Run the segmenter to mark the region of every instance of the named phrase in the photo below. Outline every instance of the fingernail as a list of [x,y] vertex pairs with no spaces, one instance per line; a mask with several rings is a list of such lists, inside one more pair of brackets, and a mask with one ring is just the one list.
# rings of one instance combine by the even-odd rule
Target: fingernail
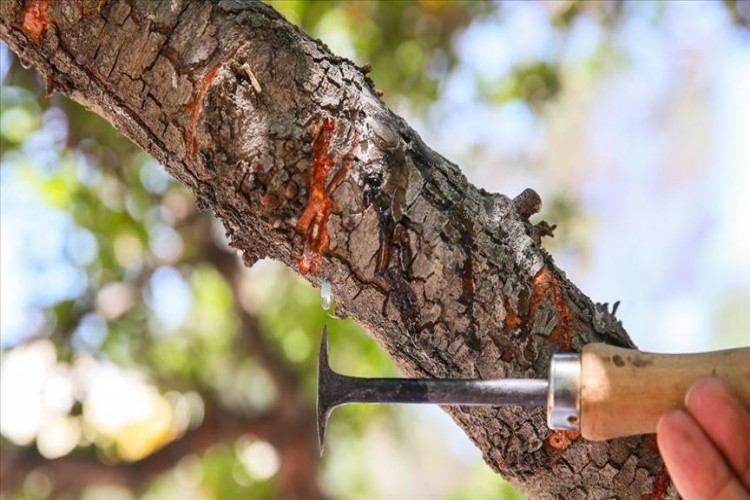
[[663,426],[675,427],[673,426],[678,425],[685,422],[686,417],[688,417],[687,413],[681,409],[677,409],[669,412],[664,415],[658,420],[656,430],[657,434],[661,434],[662,430],[666,427]]
[[700,400],[704,395],[704,391],[714,391],[723,394],[727,392],[722,382],[716,378],[705,378],[698,381],[692,385],[686,394],[684,402],[686,408],[690,408],[691,404],[690,402],[697,396]]

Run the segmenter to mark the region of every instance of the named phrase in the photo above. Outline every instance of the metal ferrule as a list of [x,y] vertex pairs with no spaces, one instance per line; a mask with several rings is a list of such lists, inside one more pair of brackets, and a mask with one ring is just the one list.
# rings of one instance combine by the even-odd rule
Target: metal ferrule
[[578,431],[580,427],[581,362],[580,354],[574,353],[553,354],[550,367],[549,382],[549,389],[547,397],[547,422],[550,429],[557,430],[567,430]]

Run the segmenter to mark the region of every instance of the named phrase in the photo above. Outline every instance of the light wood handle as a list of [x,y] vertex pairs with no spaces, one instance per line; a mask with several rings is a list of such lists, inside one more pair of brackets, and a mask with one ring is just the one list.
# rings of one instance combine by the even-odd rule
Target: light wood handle
[[660,418],[670,411],[684,406],[684,399],[689,388],[702,377],[718,377],[738,395],[746,407],[750,408],[750,348],[745,348],[696,354],[659,354],[647,353],[601,344],[591,344],[584,347],[581,358],[582,367],[581,398],[581,432],[583,437],[590,440],[603,440],[631,435],[653,433]]

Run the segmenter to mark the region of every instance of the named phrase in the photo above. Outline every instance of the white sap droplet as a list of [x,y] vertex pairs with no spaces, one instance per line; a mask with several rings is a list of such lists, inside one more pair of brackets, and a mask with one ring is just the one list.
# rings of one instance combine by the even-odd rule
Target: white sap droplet
[[323,279],[321,282],[321,303],[322,307],[326,312],[330,309],[332,301],[332,296],[331,285],[327,280]]

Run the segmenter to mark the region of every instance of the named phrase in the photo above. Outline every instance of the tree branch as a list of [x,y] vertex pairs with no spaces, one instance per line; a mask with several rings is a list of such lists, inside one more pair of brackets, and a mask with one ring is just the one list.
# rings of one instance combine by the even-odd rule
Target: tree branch
[[142,460],[114,465],[105,465],[93,452],[74,453],[57,459],[50,460],[41,455],[34,447],[4,449],[0,454],[0,475],[2,479],[1,490],[7,492],[16,491],[30,472],[38,471],[46,475],[50,480],[55,497],[66,493],[77,493],[90,486],[99,484],[118,485],[136,492],[141,491],[154,478],[172,468],[185,456],[191,454],[201,454],[215,443],[232,442],[243,435],[251,434],[266,440],[272,440],[275,434],[278,416],[275,412],[252,418],[237,415],[208,400],[206,414],[202,424]]
[[286,361],[273,350],[264,337],[256,317],[246,311],[239,300],[242,275],[236,255],[218,246],[210,237],[209,219],[204,217],[197,223],[204,226],[200,234],[205,235],[199,257],[213,265],[231,287],[235,310],[239,320],[240,336],[238,340],[239,346],[243,351],[255,357],[270,375],[278,389],[278,399],[275,412],[279,414],[275,421],[274,444],[280,449],[282,461],[279,473],[281,493],[284,498],[316,499],[323,498],[318,483],[317,473],[320,460],[315,439],[315,418],[314,411],[302,390],[299,377],[288,365]]
[[[505,195],[488,193],[469,184],[456,166],[426,147],[416,133],[378,99],[371,82],[356,65],[333,55],[262,3],[224,0],[217,3],[179,0],[160,3],[112,0],[89,12],[74,2],[18,1],[0,3],[0,37],[42,72],[50,88],[64,93],[108,119],[116,128],[159,160],[197,195],[199,206],[211,209],[223,222],[233,246],[242,250],[247,265],[266,255],[299,269],[315,285],[324,276],[331,284],[339,309],[361,322],[407,374],[443,377],[545,377],[552,352],[577,350],[592,340],[632,345],[618,321],[569,282],[538,243],[542,230],[529,223],[529,203],[515,204]],[[455,408],[448,411],[483,452],[485,461],[531,496],[583,498],[636,497],[661,492],[662,467],[657,451],[642,437],[595,444],[547,430],[542,410],[528,412],[515,408]]]

